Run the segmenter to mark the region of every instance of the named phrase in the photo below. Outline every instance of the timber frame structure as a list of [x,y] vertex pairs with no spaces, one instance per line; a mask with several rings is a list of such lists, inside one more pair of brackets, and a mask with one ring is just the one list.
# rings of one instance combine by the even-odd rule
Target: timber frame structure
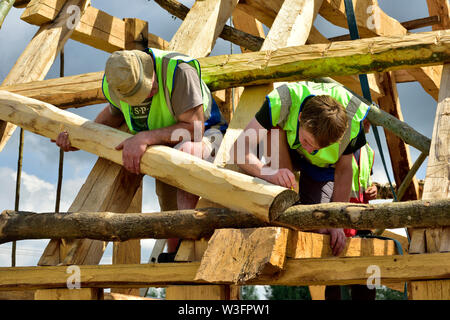
[[[426,0],[430,17],[401,23],[384,13],[376,0],[353,0],[361,40],[348,41],[348,36],[327,39],[312,25],[317,14],[336,25],[347,28],[344,0],[219,0],[197,1],[190,9],[174,0],[155,0],[160,6],[184,21],[170,42],[150,33],[147,22],[137,19],[120,19],[91,6],[89,0],[15,0],[0,3],[25,9],[20,19],[41,27],[0,86],[0,151],[17,126],[53,139],[63,128],[69,131],[75,147],[97,154],[99,158],[67,214],[39,214],[4,211],[0,216],[0,242],[24,239],[51,238],[37,267],[0,268],[0,299],[140,299],[139,287],[167,286],[166,299],[239,299],[239,285],[308,285],[313,299],[323,299],[325,285],[367,284],[369,265],[380,267],[381,284],[402,291],[406,281],[409,299],[450,299],[450,163],[450,27],[448,0]],[[373,100],[381,107],[372,109],[368,117],[372,124],[384,126],[395,180],[404,201],[387,205],[364,205],[336,204],[295,207],[295,192],[246,176],[226,161],[230,148],[277,82],[330,77],[361,94],[358,74],[367,73]],[[102,128],[63,109],[107,102],[101,92],[102,71],[43,81],[53,62],[69,38],[107,52],[125,49],[142,49],[146,46],[181,52],[199,59],[204,78],[230,123],[214,165],[163,146],[150,147],[144,155],[141,168],[144,173],[203,197],[196,210],[160,213],[152,215],[141,214],[142,192],[141,176],[130,175],[121,165],[121,155],[113,147],[129,135],[123,131]],[[403,122],[396,83],[416,81],[438,102],[433,137],[425,137]],[[341,258],[332,257],[328,236],[301,231],[322,227],[362,227],[385,228],[408,227],[410,240],[388,232],[383,235],[398,238],[405,254],[401,256],[392,240],[350,238]],[[140,239],[149,234],[156,238],[183,237],[175,263],[140,264]],[[242,47],[242,54],[207,57],[219,36]],[[67,268],[76,264],[81,270],[81,290],[67,290]],[[99,265],[106,241],[114,241],[113,265]],[[421,193],[415,173],[428,155],[426,179]],[[77,24],[69,28],[70,6],[78,6],[81,18]],[[421,150],[422,155],[415,164],[411,163],[409,145]],[[412,29],[432,24],[433,32],[408,33]],[[118,232],[122,225],[136,225],[135,232]],[[39,235],[39,224],[55,226]],[[234,28],[225,25],[232,16]],[[103,288],[113,288],[110,294],[103,294]],[[180,166],[180,158],[191,165]],[[374,16],[377,23],[366,24]],[[156,224],[165,232],[151,228]],[[263,24],[270,29],[266,36]]]

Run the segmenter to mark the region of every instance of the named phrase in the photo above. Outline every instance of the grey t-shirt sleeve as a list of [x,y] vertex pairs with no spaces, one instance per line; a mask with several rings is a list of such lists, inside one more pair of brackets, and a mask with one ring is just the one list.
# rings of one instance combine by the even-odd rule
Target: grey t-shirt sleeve
[[171,102],[173,111],[176,118],[185,112],[191,109],[203,104],[203,102],[199,77],[195,68],[186,63],[180,63],[177,67],[175,74],[174,85],[171,98]]
[[109,103],[109,109],[112,115],[117,116],[115,115],[120,115],[122,114],[121,110],[113,105],[114,104]]

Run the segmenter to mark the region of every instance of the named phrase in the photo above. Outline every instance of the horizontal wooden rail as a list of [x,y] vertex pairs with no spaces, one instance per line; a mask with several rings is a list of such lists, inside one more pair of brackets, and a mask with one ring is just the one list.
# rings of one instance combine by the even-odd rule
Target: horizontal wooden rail
[[[246,284],[253,285],[285,285],[289,286],[367,284],[368,278],[371,274],[369,266],[377,266],[380,272],[381,284],[385,282],[402,282],[414,280],[443,279],[450,279],[450,253],[438,253],[436,254],[422,254],[398,256],[337,258],[309,259],[288,259],[284,269],[278,276],[267,279],[258,278]],[[96,287],[100,288],[119,287],[128,287],[165,286],[169,284],[205,284],[206,282],[193,280],[200,265],[199,261],[190,263],[138,264],[110,265],[79,265],[80,284],[82,288]],[[55,288],[67,288],[67,280],[73,275],[73,271],[68,272],[68,266],[50,266],[46,267],[28,267],[0,268],[0,290],[25,290]]]

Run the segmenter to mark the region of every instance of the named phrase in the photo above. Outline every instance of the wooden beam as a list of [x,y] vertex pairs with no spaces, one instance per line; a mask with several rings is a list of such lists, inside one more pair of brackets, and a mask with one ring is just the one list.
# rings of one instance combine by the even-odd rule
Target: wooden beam
[[[141,245],[139,239],[122,242],[113,242],[113,251],[112,264],[137,264],[141,263]],[[126,213],[138,213],[142,212],[142,194],[143,186],[141,180],[141,184],[136,192],[134,197]],[[122,295],[139,296],[139,289],[133,288],[111,288],[111,293],[124,294]]]
[[[403,22],[401,24],[407,31],[412,30],[429,26],[432,26],[440,23],[441,20],[439,16],[435,15],[429,17],[418,19],[411,20]],[[336,36],[328,39],[331,41],[342,41],[351,40],[350,34],[345,34],[347,35]]]
[[[388,229],[402,227],[414,226],[409,223],[413,220],[416,227],[448,226],[450,215],[448,210],[449,200],[445,199],[443,200],[436,200],[432,202],[421,200],[391,203],[386,203],[381,206],[374,204],[357,204],[335,203],[311,205],[298,205],[289,208],[277,217],[274,217],[273,223],[278,223],[302,230],[325,228],[350,228],[362,230],[373,229]],[[435,206],[436,210],[431,213],[430,206]]]
[[[169,50],[175,50],[179,52],[185,53],[189,52],[189,56],[198,57],[208,55],[214,46],[216,40],[233,11],[233,10],[239,0],[229,0],[225,1],[219,0],[211,0],[209,1],[196,1],[183,22],[170,42],[169,46]],[[202,33],[201,37],[197,36]],[[207,48],[205,52],[205,45]]]
[[[330,236],[315,233],[296,231],[291,231],[288,242],[287,251],[287,257],[296,259],[305,258],[330,258],[334,257],[330,244]],[[357,257],[380,256],[398,255],[394,241],[390,240],[371,239],[359,238],[346,238],[346,246],[339,257]]]
[[13,5],[15,0],[5,0],[0,2],[0,29],[2,26],[3,22]]
[[16,0],[14,4],[14,7],[17,8],[25,8],[28,4],[31,1],[29,0]]
[[[258,51],[262,45],[264,39],[257,35],[248,33],[248,31],[244,32],[240,30],[241,28],[236,29],[229,26],[225,25],[222,31],[219,36],[223,39],[246,48],[252,51]],[[168,12],[182,20],[184,20],[190,9],[179,2],[174,0],[155,0],[155,2],[168,11]]]
[[[188,286],[184,285],[179,285],[175,286],[168,286],[166,289],[166,300],[239,300],[234,298],[233,299],[233,294],[237,294],[234,291],[234,293],[229,290],[224,290],[224,287],[230,288],[230,286],[209,285],[192,285]],[[235,286],[231,286],[232,288]]]
[[0,90],[4,90],[46,102],[56,106],[62,109],[75,108],[107,102],[102,92],[101,83],[105,72],[96,72],[40,81],[35,81],[19,84],[4,85],[0,86]]
[[[266,181],[228,170],[218,168],[213,164],[194,156],[169,147],[156,145],[148,148],[141,160],[141,172],[147,174],[179,188],[206,198],[234,209],[247,211],[266,221],[270,221],[270,216],[284,210],[296,201],[297,195],[294,191],[271,184]],[[122,165],[122,152],[115,150],[116,146],[132,135],[88,120],[40,101],[20,96],[4,91],[0,95],[0,118],[18,124],[29,131],[55,139],[62,130],[67,130],[71,138],[72,146],[95,154]],[[228,195],[225,199],[224,194]]]
[[[385,129],[385,134],[391,161],[395,181],[398,186],[400,186],[410,171],[412,166],[412,162],[408,145],[391,132]],[[385,73],[380,75],[380,82],[384,92],[385,92],[385,96],[379,99],[378,103],[381,109],[390,114],[401,121],[403,121],[403,117],[400,104],[400,100],[398,95],[396,82],[392,73]],[[409,186],[405,191],[403,198],[403,200],[419,200],[419,188],[417,180],[414,176]]]
[[[66,10],[52,23],[41,27],[21,55],[7,76],[2,83],[2,85],[8,85],[32,81],[43,80],[48,72],[54,60],[72,33],[74,28],[69,28],[67,22],[73,18]],[[15,130],[16,126],[0,120],[0,151],[2,150]],[[78,5],[82,14],[90,1],[88,0],[69,0],[65,2],[64,8],[68,8],[71,5]]]
[[259,51],[265,38],[265,34],[262,23],[242,10],[237,6],[233,12],[232,18],[233,24],[235,27],[261,39],[261,45],[255,50],[250,50],[245,47],[241,46],[242,53],[254,51]]
[[448,279],[448,273],[450,269],[450,253],[443,253],[439,254],[427,254],[417,255],[366,257],[333,258],[313,259],[288,259],[284,270],[278,277],[269,279],[257,279],[246,284],[257,285],[263,284],[268,285],[337,285],[360,284],[366,285],[370,274],[369,267],[374,265],[380,267],[380,276],[381,284],[392,282],[405,282],[419,278],[434,279]]
[[305,45],[248,53],[216,56],[199,59],[202,66],[204,80],[213,91],[243,85],[254,85],[267,83],[269,78],[272,81],[291,81],[338,75],[352,75],[360,73],[371,73],[414,68],[418,66],[443,64],[449,60],[450,30],[442,31],[418,33],[408,35],[401,37],[379,37],[350,41],[337,42],[328,44]]
[[[355,0],[353,4],[358,27],[362,37],[384,36],[393,35],[406,35],[407,31],[400,23],[383,12],[378,5],[378,0]],[[270,26],[283,1],[279,0],[269,1],[270,5],[262,0],[247,0],[241,7],[265,24]],[[434,67],[426,67],[407,71],[420,82],[425,91],[437,99],[439,88],[439,84],[441,68],[438,66]],[[320,8],[320,14],[326,19],[336,25],[347,28],[347,22],[344,1],[325,0]],[[372,6],[372,11],[368,11],[369,6]],[[373,23],[366,23],[369,21]]]
[[[449,189],[450,183],[450,163],[449,163],[450,151],[450,64],[446,64],[443,69],[442,76],[442,84],[436,114],[433,131],[432,142],[426,175],[424,188],[423,199],[450,199]],[[450,251],[450,227],[445,228],[418,230],[413,230],[412,232],[410,252],[446,252]],[[431,281],[433,282],[411,283],[410,285],[411,299],[441,299],[446,300],[450,299],[450,281]]]
[[[245,85],[265,84],[277,81],[290,81],[303,80],[331,75],[349,75],[362,72],[379,72],[409,68],[413,68],[417,65],[437,64],[449,61],[450,31],[441,31],[415,34],[408,35],[401,39],[394,37],[381,37],[350,42],[292,47],[270,51],[208,57],[198,59],[202,66],[202,78],[213,91]],[[8,86],[2,85],[2,89],[39,99],[66,108],[72,105],[76,107],[85,104],[98,103],[101,98],[101,81],[103,73],[99,72],[57,79],[47,80],[41,82]],[[343,85],[349,85],[343,81]],[[80,101],[74,98],[78,96]]]
[[[126,212],[130,205],[136,191],[139,189],[141,176],[137,176],[128,172],[121,166],[104,159],[99,159],[96,163],[93,168],[87,179],[68,210],[73,212],[80,211],[88,212],[109,211],[115,212],[120,214]],[[82,240],[58,240],[64,236],[53,237],[47,246],[38,264],[42,266],[47,265],[56,265],[61,263],[72,264],[98,264],[107,245],[102,241]]]
[[442,30],[449,29],[450,27],[450,6],[448,0],[427,0],[428,9],[430,16],[437,15],[440,19],[440,23],[438,24],[433,25],[432,29],[435,30]]
[[36,290],[34,300],[103,300],[103,290],[98,288],[81,288],[76,290],[60,289]]
[[[432,142],[426,175],[423,195],[422,199],[449,199],[449,177],[450,167],[448,159],[450,141],[449,126],[450,92],[449,88],[450,84],[450,66],[448,63],[444,68],[442,81],[445,85],[442,88],[436,112],[436,117],[433,130]],[[427,237],[430,242],[426,244],[429,250],[444,251],[450,250],[450,245],[447,240],[438,245],[440,236],[433,241],[433,237]],[[444,240],[445,232],[441,235]],[[413,242],[411,245],[415,246]]]
[[[449,214],[450,200],[445,199],[429,201],[420,200],[415,201],[373,204],[331,203],[311,205],[302,205],[290,207],[269,224],[263,222],[250,213],[246,213],[222,208],[206,208],[155,213],[141,213],[124,214],[108,212],[87,212],[82,210],[65,213],[43,213],[4,211],[0,216],[0,243],[18,240],[56,238],[87,238],[108,241],[122,241],[145,238],[164,239],[168,238],[199,239],[211,236],[215,229],[234,228],[249,228],[262,227],[271,225],[288,227],[299,230],[309,230],[321,228],[350,228],[364,230],[374,228],[378,229],[410,227],[444,227],[450,225],[450,218]],[[118,204],[116,209],[121,209]]]
[[286,258],[286,252],[289,230],[284,228],[276,227],[269,227],[267,228],[245,229],[226,229],[216,230],[214,234],[208,242],[208,247],[203,257],[199,268],[196,275],[195,280],[203,280],[208,282],[217,283],[225,282],[237,284],[243,283],[261,276],[273,276],[283,270]]
[[[258,279],[248,282],[249,285],[287,285],[291,286],[314,285],[332,285],[367,284],[369,266],[376,265],[380,268],[381,284],[386,281],[393,282],[401,282],[415,280],[440,279],[448,279],[450,275],[450,253],[437,253],[435,254],[423,254],[400,256],[332,258],[315,259],[288,259],[284,270],[279,276],[268,279]],[[132,265],[81,265],[81,287],[86,288],[123,287],[163,286],[169,284],[205,284],[204,282],[193,280],[200,265],[197,261],[191,263],[175,263]],[[0,290],[24,290],[50,288],[67,288],[67,266],[50,266],[48,267],[28,267],[0,268]]]
[[[82,43],[107,52],[112,52],[125,49],[126,45],[125,40],[125,21],[93,7],[89,6],[81,17],[80,22],[73,32],[71,38]],[[61,10],[61,1],[49,0],[32,0],[20,18],[28,23],[40,26],[53,21]],[[149,46],[164,49],[168,49],[168,43],[163,39],[152,34],[147,34],[147,38],[143,39],[148,41]]]
[[[407,34],[407,29],[401,25],[398,21],[390,17],[382,11],[378,4],[378,0],[358,0],[353,2],[359,32],[361,37],[386,36],[390,35],[403,36]],[[437,66],[407,70],[435,100],[437,99],[440,83],[440,79],[441,67]],[[333,23],[344,28],[348,28],[347,20],[346,18],[344,1],[337,2],[332,0],[326,0],[322,6],[320,12],[323,17]],[[372,10],[367,10],[371,6]]]

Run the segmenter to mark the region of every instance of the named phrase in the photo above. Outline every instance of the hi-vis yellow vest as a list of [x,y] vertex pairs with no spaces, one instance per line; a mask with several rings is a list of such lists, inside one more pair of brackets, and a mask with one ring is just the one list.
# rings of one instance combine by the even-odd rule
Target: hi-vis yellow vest
[[371,172],[373,167],[374,159],[374,152],[372,148],[367,144],[360,149],[360,155],[358,160],[353,156],[352,164],[353,174],[352,189],[350,199],[351,203],[352,202],[364,203],[364,194],[365,190],[371,186]]
[[[270,106],[273,126],[279,125],[286,133],[288,143],[291,149],[295,149],[307,159],[312,164],[318,167],[332,167],[339,159],[352,139],[357,137],[362,127],[362,123],[371,107],[364,103],[341,85],[334,83],[321,83],[302,81],[303,82],[289,83],[285,84],[277,88],[267,95]],[[348,121],[348,127],[342,139],[339,143],[334,143],[311,154],[306,151],[300,144],[298,135],[299,123],[299,114],[306,98],[317,95],[329,95],[340,103],[346,110]]]
[[[153,97],[147,122],[149,130],[157,129],[167,127],[177,123],[171,107],[171,96],[175,72],[177,65],[181,62],[185,62],[191,65],[197,70],[201,84],[203,103],[203,108],[206,120],[210,117],[212,101],[209,89],[201,79],[201,72],[200,65],[198,61],[187,56],[175,52],[171,52],[147,48],[146,52],[152,56],[159,86],[158,92]],[[137,129],[133,125],[131,118],[131,106],[123,101],[118,102],[112,101],[109,92],[108,84],[104,76],[102,86],[104,95],[111,104],[121,110],[123,114],[128,127],[132,134],[137,134]]]

